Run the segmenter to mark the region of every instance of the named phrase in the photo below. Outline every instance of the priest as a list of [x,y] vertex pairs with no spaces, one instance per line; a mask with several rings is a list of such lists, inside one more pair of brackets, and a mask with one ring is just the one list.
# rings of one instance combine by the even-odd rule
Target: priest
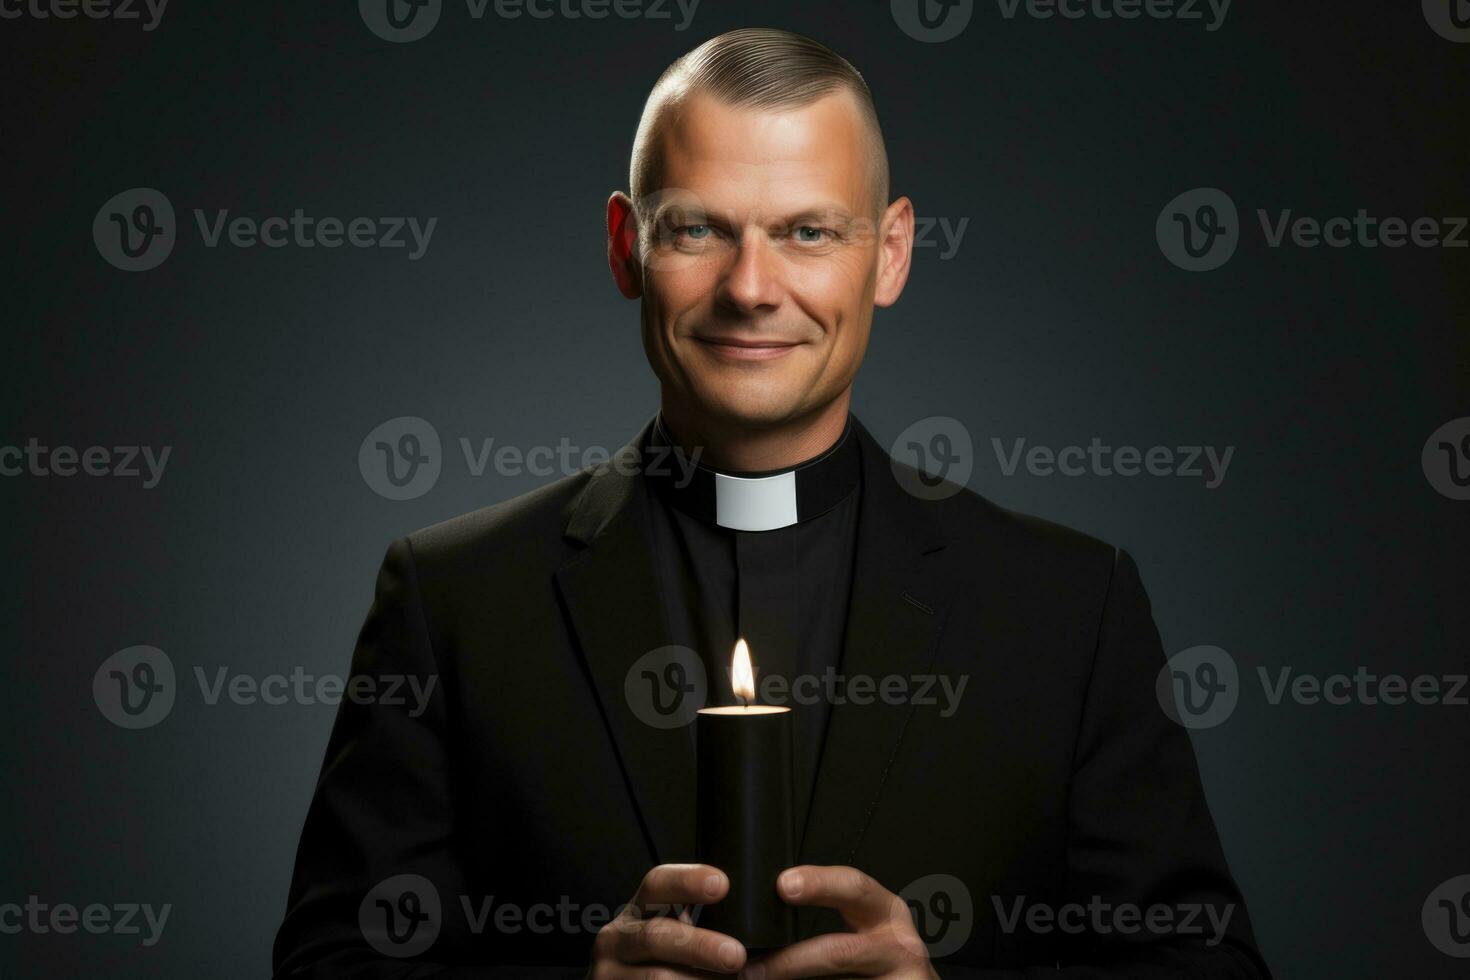
[[[1267,977],[1210,815],[1187,733],[1160,707],[1155,682],[1165,661],[1137,568],[1128,554],[1080,533],[1004,510],[959,486],[938,486],[891,459],[853,414],[853,389],[877,308],[895,304],[907,281],[915,226],[911,201],[890,196],[887,155],[870,90],[851,64],[818,42],[778,30],[734,30],[678,59],[654,85],[634,140],[629,185],[607,202],[608,262],[618,290],[639,303],[643,346],[661,391],[657,412],[611,464],[577,473],[524,496],[409,535],[389,547],[351,666],[355,676],[438,679],[426,706],[343,701],[306,820],[274,961],[276,976],[485,977],[543,971],[598,977],[756,976]],[[736,639],[745,638],[759,674],[758,696],[790,707],[793,865],[768,887],[795,910],[795,942],[757,951],[699,921],[730,892],[730,870],[697,863],[695,707],[734,703],[728,663]],[[963,695],[943,709],[917,695],[938,681]]]

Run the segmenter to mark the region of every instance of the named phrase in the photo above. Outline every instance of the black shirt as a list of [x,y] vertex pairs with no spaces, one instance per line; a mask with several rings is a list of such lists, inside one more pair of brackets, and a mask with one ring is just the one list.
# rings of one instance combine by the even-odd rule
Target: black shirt
[[851,488],[831,509],[785,527],[763,531],[732,530],[695,516],[675,504],[675,493],[651,494],[653,550],[672,642],[697,651],[707,672],[710,705],[738,704],[730,684],[730,661],[736,638],[746,639],[756,673],[757,703],[789,705],[793,711],[793,774],[797,841],[804,828],[831,706],[824,694],[831,682],[823,678],[840,672],[851,585],[861,479],[854,461]]

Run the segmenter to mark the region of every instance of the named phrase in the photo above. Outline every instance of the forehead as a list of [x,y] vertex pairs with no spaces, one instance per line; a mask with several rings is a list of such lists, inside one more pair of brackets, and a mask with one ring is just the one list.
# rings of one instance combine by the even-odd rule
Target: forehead
[[843,208],[854,214],[866,211],[870,193],[871,144],[861,112],[850,94],[840,91],[801,107],[772,109],[730,106],[707,94],[697,92],[671,108],[657,140],[664,186],[694,192],[709,208],[739,213],[754,209],[778,212],[814,208]]

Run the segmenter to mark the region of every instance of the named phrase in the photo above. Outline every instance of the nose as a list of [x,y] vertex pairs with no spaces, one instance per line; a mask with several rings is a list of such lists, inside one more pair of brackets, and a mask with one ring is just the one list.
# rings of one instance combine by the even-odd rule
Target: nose
[[751,229],[743,238],[735,252],[730,266],[726,269],[719,286],[718,298],[726,306],[743,314],[747,314],[774,309],[780,305],[783,290],[779,257],[759,229]]

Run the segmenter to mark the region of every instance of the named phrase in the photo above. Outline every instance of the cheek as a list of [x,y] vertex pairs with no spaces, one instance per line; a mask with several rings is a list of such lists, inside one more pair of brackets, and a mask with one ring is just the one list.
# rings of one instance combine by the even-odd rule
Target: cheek
[[706,304],[718,285],[719,265],[709,259],[682,255],[657,260],[649,266],[645,283],[645,291],[665,318],[675,317],[684,312]]
[[855,255],[838,261],[829,261],[798,270],[793,291],[809,314],[819,322],[825,331],[837,334],[828,340],[844,345],[849,342],[848,336],[865,309],[870,307],[875,287],[875,280],[862,256]]

